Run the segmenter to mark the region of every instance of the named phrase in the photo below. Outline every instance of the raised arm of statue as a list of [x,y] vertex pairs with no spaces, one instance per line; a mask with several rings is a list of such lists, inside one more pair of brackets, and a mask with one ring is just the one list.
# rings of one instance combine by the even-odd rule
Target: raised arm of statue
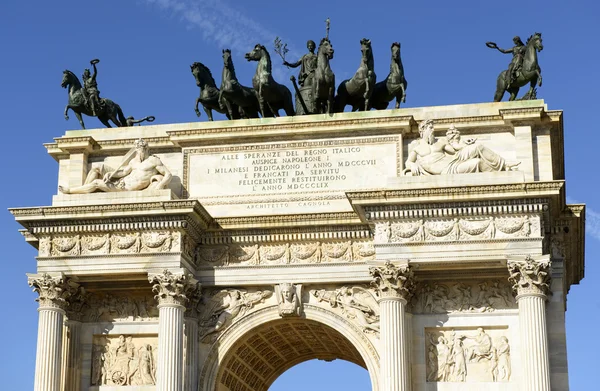
[[97,72],[97,68],[96,66],[97,62],[93,60],[91,62],[93,69],[93,73],[91,77],[92,80],[95,81],[96,81]]
[[514,52],[514,48],[508,49],[503,49],[499,47],[496,47],[496,49],[502,53],[507,54],[513,53]]

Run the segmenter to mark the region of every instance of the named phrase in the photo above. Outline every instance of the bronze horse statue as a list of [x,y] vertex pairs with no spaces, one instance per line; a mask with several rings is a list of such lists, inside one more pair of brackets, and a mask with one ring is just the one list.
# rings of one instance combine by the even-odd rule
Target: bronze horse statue
[[198,104],[202,103],[203,108],[208,117],[209,121],[213,121],[212,110],[226,115],[228,119],[241,119],[238,108],[236,107],[232,114],[226,109],[224,103],[220,95],[219,89],[216,87],[216,83],[209,68],[199,62],[194,62],[190,67],[193,75],[196,81],[196,85],[200,88],[200,96],[196,99],[195,106],[195,111],[197,116],[200,118],[201,114],[198,108]]
[[320,43],[317,54],[317,67],[314,74],[314,78],[312,82],[312,91],[313,107],[316,113],[325,113],[330,114],[334,112],[335,76],[330,67],[329,60],[333,58],[334,51],[328,38],[323,38]]
[[495,102],[501,101],[506,90],[510,93],[509,101],[515,100],[520,88],[528,83],[530,84],[530,90],[524,95],[523,99],[534,99],[536,83],[540,87],[542,83],[541,69],[538,65],[537,52],[543,50],[541,33],[536,33],[529,37],[526,43],[525,53],[523,59],[522,66],[520,67],[519,74],[509,86],[506,85],[506,74],[507,70],[501,72],[498,77],[497,82],[497,88],[494,97]]
[[233,115],[237,107],[242,118],[258,118],[260,109],[259,102],[254,89],[241,85],[237,78],[231,55],[231,51],[227,49],[222,50],[224,66],[223,67],[220,94],[220,99],[224,104],[229,115]]
[[407,81],[404,75],[404,70],[401,59],[400,52],[400,43],[394,42],[391,46],[391,59],[390,72],[384,81],[376,83],[372,94],[370,107],[371,107],[377,110],[383,110],[387,109],[389,102],[395,98],[396,100],[395,107],[397,110],[400,106],[400,102],[406,102],[406,95]]
[[376,80],[376,75],[374,71],[374,58],[370,40],[364,38],[360,40],[362,57],[360,66],[352,78],[344,81],[338,86],[336,100],[336,112],[343,112],[346,105],[352,105],[352,111],[369,109],[369,101],[373,92]]
[[255,74],[253,77],[253,87],[256,92],[260,107],[262,117],[268,116],[268,110],[274,117],[278,116],[278,110],[283,109],[286,113],[286,115],[291,116],[295,115],[291,93],[289,89],[285,86],[276,82],[272,75],[272,65],[270,55],[263,45],[257,44],[252,51],[245,54],[245,58],[249,61],[257,61],[258,63]]
[[89,101],[86,97],[80,81],[74,73],[68,70],[64,70],[61,86],[68,89],[68,103],[65,108],[64,113],[65,120],[69,120],[68,111],[69,109],[73,110],[82,128],[86,129],[81,114],[93,117],[97,116],[104,126],[111,128],[109,120],[119,127],[123,127],[127,126],[127,121],[119,105],[111,100],[106,98],[101,98],[101,106],[96,116],[92,110]]

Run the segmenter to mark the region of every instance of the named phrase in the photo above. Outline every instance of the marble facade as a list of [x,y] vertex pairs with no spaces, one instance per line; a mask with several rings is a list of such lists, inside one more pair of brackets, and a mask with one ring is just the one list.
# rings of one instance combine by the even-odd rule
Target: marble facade
[[[544,101],[536,100],[262,119],[149,126],[69,132],[44,146],[59,165],[57,191],[51,206],[11,209],[26,241],[38,249],[37,270],[27,278],[39,297],[39,322],[35,391],[103,391],[150,390],[173,391],[266,391],[276,378],[292,366],[310,359],[350,361],[368,370],[374,391],[472,390],[568,390],[564,312],[569,287],[583,279],[585,205],[566,205],[562,111],[548,109]],[[98,177],[118,170],[138,139],[144,139],[163,176],[171,176],[157,188],[84,194],[62,194],[58,188],[84,190],[91,171]]]

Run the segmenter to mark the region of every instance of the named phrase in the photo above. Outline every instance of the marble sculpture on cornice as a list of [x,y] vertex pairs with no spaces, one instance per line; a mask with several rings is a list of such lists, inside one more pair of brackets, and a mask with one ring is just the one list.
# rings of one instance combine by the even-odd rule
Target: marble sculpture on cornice
[[65,194],[84,194],[96,192],[108,192],[131,191],[150,189],[156,190],[165,188],[170,183],[172,176],[170,172],[158,157],[149,154],[149,150],[147,142],[142,139],[138,139],[134,144],[134,146],[124,157],[122,162],[116,170],[107,172],[103,174],[100,168],[96,167],[91,170],[87,177],[84,185],[71,188],[63,186],[59,186],[59,190]]
[[420,138],[410,143],[408,157],[406,161],[405,175],[419,176],[424,175],[438,175],[502,171],[514,170],[521,162],[508,162],[498,154],[471,138],[462,140],[459,132],[454,126],[450,126],[445,137],[436,139],[434,135],[433,120],[425,120],[419,126]]

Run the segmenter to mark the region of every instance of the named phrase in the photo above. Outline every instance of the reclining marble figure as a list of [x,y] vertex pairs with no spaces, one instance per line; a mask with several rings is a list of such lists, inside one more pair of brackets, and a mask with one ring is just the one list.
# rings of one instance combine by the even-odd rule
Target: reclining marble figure
[[116,170],[107,172],[102,174],[101,168],[95,167],[89,172],[84,185],[71,188],[63,186],[59,186],[59,190],[65,194],[84,194],[96,192],[108,192],[135,191],[149,189],[156,190],[166,188],[172,179],[172,175],[157,156],[150,155],[147,142],[139,138],[135,143],[133,148],[126,154],[121,164]]

